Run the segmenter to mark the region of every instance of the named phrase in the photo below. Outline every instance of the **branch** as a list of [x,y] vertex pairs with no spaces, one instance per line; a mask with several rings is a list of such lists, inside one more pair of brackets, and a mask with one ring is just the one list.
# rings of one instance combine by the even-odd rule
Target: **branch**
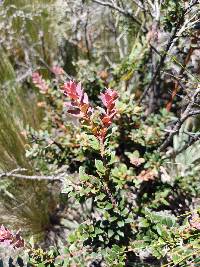
[[103,6],[106,6],[117,11],[123,15],[130,18],[131,19],[135,22],[141,27],[143,32],[146,33],[148,32],[147,28],[143,26],[141,21],[136,18],[133,14],[128,11],[125,10],[120,7],[109,2],[104,2],[100,0],[91,0],[94,2]]
[[160,145],[159,151],[163,151],[171,142],[175,134],[176,135],[178,133],[182,125],[186,120],[188,118],[192,116],[194,116],[200,114],[200,110],[192,110],[192,108],[195,103],[196,99],[198,96],[200,92],[200,88],[198,88],[193,95],[190,102],[187,107],[183,113],[181,117],[170,132],[169,136],[167,138],[161,146]]
[[0,173],[0,178],[15,178],[31,180],[47,180],[56,181],[61,180],[64,175],[66,175],[66,171],[67,167],[65,166],[58,170],[53,174],[48,176],[42,175],[26,175],[19,173],[22,172],[27,171],[27,169],[23,168],[18,168],[13,170],[9,172],[4,172]]
[[179,28],[182,20],[181,18],[180,20],[176,27],[175,28],[173,33],[167,44],[165,49],[165,53],[161,56],[159,64],[157,66],[156,70],[150,83],[146,89],[145,89],[138,102],[140,105],[143,99],[147,94],[148,92],[151,88],[160,72],[160,71],[162,68],[164,64],[165,60],[167,56],[167,53],[170,49],[173,43]]
[[145,89],[138,102],[138,104],[142,104],[141,103],[143,99],[147,94],[148,92],[151,88],[155,82],[157,77],[160,73],[160,72],[164,65],[165,60],[167,56],[168,52],[173,44],[175,39],[177,38],[177,34],[179,30],[181,25],[184,21],[185,15],[190,11],[192,7],[198,3],[198,0],[196,1],[186,9],[184,11],[182,15],[178,20],[176,27],[175,27],[173,32],[167,44],[165,49],[163,50],[165,51],[163,55],[161,57],[155,72],[151,81],[147,88]]
[[[114,5],[109,2],[104,2],[100,0],[91,0],[94,2],[103,6],[106,6],[117,11],[121,14],[125,16],[125,17],[129,17],[130,18],[140,26],[144,34],[147,34],[148,33],[148,29],[143,25],[142,26],[142,22],[137,19],[133,14],[125,10],[118,6]],[[154,52],[160,56],[161,58],[161,55],[159,51],[152,45],[150,43],[150,46]],[[134,1],[137,5],[139,3],[137,3]],[[141,9],[141,6],[140,7]]]
[[176,151],[175,152],[175,156],[176,156],[184,151],[196,142],[200,140],[200,134],[197,135],[192,137],[189,141],[189,142],[184,145],[180,150]]
[[142,5],[142,3],[137,2],[139,1],[133,0],[132,0],[138,7],[144,11],[146,11],[145,7]]
[[26,77],[30,77],[32,75],[33,71],[32,69],[29,69],[19,77],[16,78],[16,82],[20,83],[21,82],[22,82],[28,78]]

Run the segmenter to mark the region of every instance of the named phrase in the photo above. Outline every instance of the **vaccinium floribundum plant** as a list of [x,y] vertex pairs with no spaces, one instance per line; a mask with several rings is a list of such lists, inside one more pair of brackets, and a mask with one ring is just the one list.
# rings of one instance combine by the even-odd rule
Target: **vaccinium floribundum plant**
[[[90,261],[98,259],[101,260],[111,253],[113,245],[116,255],[115,262],[121,261],[124,262],[126,258],[124,251],[129,242],[130,233],[130,225],[133,220],[130,212],[131,208],[123,192],[126,181],[118,177],[119,170],[117,167],[117,158],[111,144],[114,133],[113,123],[118,117],[117,105],[118,95],[117,91],[110,89],[106,89],[100,94],[99,98],[103,106],[93,106],[90,101],[87,94],[80,83],[70,80],[60,85],[60,88],[64,95],[64,106],[67,110],[67,113],[71,115],[74,120],[79,121],[79,126],[81,130],[81,139],[76,141],[80,145],[79,152],[84,151],[88,163],[80,165],[78,178],[75,181],[66,179],[63,184],[63,192],[76,199],[81,203],[89,201],[91,210],[87,222],[80,225],[76,231],[69,236],[68,240],[70,244],[67,256],[68,262],[68,266],[74,262],[80,263],[81,259],[85,261],[88,254],[91,254],[91,250],[96,254],[90,257]],[[43,79],[34,79],[41,76],[34,74],[33,81],[39,89],[43,88]],[[126,175],[126,169],[122,175]],[[89,153],[93,157],[88,157]],[[103,257],[103,250],[105,254]]]
[[[110,253],[106,250],[114,246],[119,258],[124,262],[126,258],[125,253],[121,253],[129,243],[130,231],[130,224],[132,221],[132,216],[130,212],[130,207],[123,193],[123,185],[118,185],[114,176],[114,165],[116,161],[115,151],[110,148],[110,141],[112,137],[112,126],[113,122],[117,117],[117,113],[116,102],[118,98],[118,94],[115,90],[107,89],[99,97],[102,102],[103,108],[98,107],[94,108],[90,103],[88,97],[81,84],[74,81],[65,82],[62,88],[65,94],[71,100],[65,104],[68,112],[80,120],[80,124],[87,137],[88,144],[95,152],[94,162],[95,170],[85,169],[82,165],[79,169],[79,178],[75,185],[66,186],[65,192],[79,200],[80,202],[90,200],[92,211],[86,223],[81,224],[75,232],[69,236],[69,242],[73,244],[69,248],[69,254],[80,256],[76,252],[78,248],[82,255],[89,253],[91,249],[95,254],[92,256],[102,261],[103,255],[102,249],[106,255]],[[72,258],[69,258],[69,264],[73,261],[78,262],[81,258],[73,256]],[[114,260],[118,262],[119,259]]]

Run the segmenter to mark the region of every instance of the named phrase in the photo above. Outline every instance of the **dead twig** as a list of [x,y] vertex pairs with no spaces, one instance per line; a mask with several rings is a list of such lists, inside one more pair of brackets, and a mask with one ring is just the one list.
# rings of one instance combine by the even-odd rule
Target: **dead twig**
[[[174,29],[172,34],[171,37],[170,37],[165,49],[163,50],[165,51],[161,57],[154,74],[151,81],[144,91],[140,98],[138,102],[138,104],[141,104],[142,101],[152,87],[156,81],[157,78],[160,74],[160,72],[164,65],[166,57],[167,57],[168,53],[174,42],[178,37],[177,35],[181,27],[181,26],[184,22],[185,15],[191,10],[191,8],[197,4],[198,4],[198,1],[196,1],[187,8],[184,11],[178,20],[175,28]],[[159,88],[159,85],[158,86]]]
[[117,11],[123,15],[133,20],[137,25],[141,27],[143,32],[146,33],[149,31],[143,26],[141,21],[132,14],[131,12],[127,11],[124,9],[116,5],[115,5],[110,2],[106,2],[99,0],[91,0],[94,2],[103,6],[106,6],[112,9]]
[[[143,31],[144,34],[147,34],[148,32],[148,30],[144,24],[143,26],[143,23],[139,20],[130,12],[129,12],[122,8],[109,2],[104,2],[100,0],[92,0],[93,2],[103,6],[106,6],[117,11],[124,16],[130,18],[135,22],[136,22],[138,26],[140,26],[142,31]],[[161,57],[161,53],[151,44],[150,45],[151,49],[158,55]],[[141,6],[140,7],[141,9]]]
[[167,44],[165,49],[165,53],[163,53],[162,57],[161,55],[160,62],[158,64],[152,79],[148,86],[144,91],[139,100],[138,102],[140,105],[142,101],[147,94],[148,92],[151,88],[157,78],[158,74],[159,75],[162,68],[164,64],[165,60],[167,56],[167,53],[170,49],[173,43],[179,28],[180,22],[179,22],[175,28],[173,33]]
[[175,152],[175,156],[176,156],[184,151],[196,142],[200,140],[200,134],[196,134],[198,135],[191,137],[191,139],[186,143],[185,144],[180,150],[176,151]]
[[64,166],[51,175],[31,175],[21,174],[21,172],[24,172],[28,170],[24,168],[17,168],[8,172],[4,172],[0,173],[0,177],[1,179],[6,178],[15,178],[31,180],[48,180],[55,181],[62,180],[62,177],[65,176],[66,176],[66,166]]
[[183,113],[180,118],[176,123],[173,128],[170,132],[168,136],[165,140],[163,144],[160,146],[159,150],[160,152],[164,150],[171,142],[175,134],[176,135],[178,133],[182,125],[186,120],[187,118],[200,114],[200,110],[193,110],[193,106],[195,103],[198,96],[200,92],[200,88],[196,88],[198,89],[196,90],[191,98],[191,100],[187,107]]

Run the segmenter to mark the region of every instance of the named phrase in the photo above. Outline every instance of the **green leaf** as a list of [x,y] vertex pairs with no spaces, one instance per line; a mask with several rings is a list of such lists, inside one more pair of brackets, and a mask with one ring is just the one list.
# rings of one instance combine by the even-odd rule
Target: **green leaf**
[[134,221],[134,219],[132,218],[127,218],[126,220],[125,218],[125,223],[133,223]]
[[117,232],[119,236],[124,237],[124,233],[122,231],[118,230]]
[[105,206],[105,210],[109,210],[113,208],[113,205],[110,203],[109,203]]
[[117,223],[119,227],[123,227],[124,225],[124,221],[118,221]]
[[162,226],[159,224],[157,224],[156,227],[157,232],[161,237],[162,235]]
[[174,254],[173,256],[172,254],[172,259],[174,263],[175,264],[179,262],[181,258],[179,254]]
[[102,235],[98,236],[98,239],[103,242],[104,242],[104,240],[102,236],[100,236]]
[[106,170],[106,168],[104,166],[102,161],[100,160],[96,160],[95,158],[95,164],[97,171],[101,173],[101,174],[105,174]]
[[139,223],[139,227],[144,228],[149,227],[149,225],[148,221],[144,218],[142,218]]
[[119,241],[120,239],[119,235],[115,235],[115,237],[114,238]]
[[97,197],[97,199],[101,200],[101,201],[107,196],[103,193],[100,193]]
[[114,235],[114,231],[110,229],[108,231],[108,237],[110,238]]
[[68,241],[71,243],[75,242],[77,238],[74,234],[70,234],[68,237]]
[[79,176],[80,180],[86,181],[90,179],[90,176],[85,173],[85,168],[81,166],[79,169]]
[[96,228],[95,230],[95,234],[98,235],[103,233],[104,231],[100,228]]
[[95,150],[99,150],[100,149],[100,145],[99,141],[95,136],[91,135],[87,135],[88,142],[90,147],[94,149]]
[[109,165],[111,165],[117,161],[115,153],[115,151],[112,151],[110,154],[110,160],[108,164]]
[[110,216],[110,222],[116,221],[117,219],[117,217],[116,216],[112,216],[111,218]]

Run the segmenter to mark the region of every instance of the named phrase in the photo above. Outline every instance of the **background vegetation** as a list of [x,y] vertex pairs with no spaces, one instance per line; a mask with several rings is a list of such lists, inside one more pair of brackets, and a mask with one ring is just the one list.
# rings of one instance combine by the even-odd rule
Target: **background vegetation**
[[198,0],[183,1],[167,0],[36,0],[32,1],[20,0],[0,0],[0,149],[1,153],[0,162],[0,223],[5,226],[0,227],[0,264],[7,266],[154,266],[200,266],[200,211],[199,204],[200,190],[199,163],[200,159],[199,96],[200,91],[199,78],[199,54],[200,5]]

